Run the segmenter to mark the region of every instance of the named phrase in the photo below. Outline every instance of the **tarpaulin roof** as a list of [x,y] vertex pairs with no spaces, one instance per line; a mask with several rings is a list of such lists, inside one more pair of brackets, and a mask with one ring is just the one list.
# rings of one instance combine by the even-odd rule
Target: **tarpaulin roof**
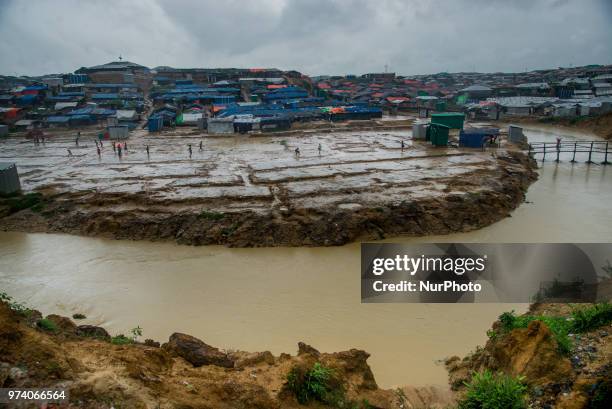
[[46,118],[46,121],[50,123],[68,123],[70,119],[70,117],[66,116],[50,116]]
[[91,99],[96,100],[107,100],[120,99],[119,94],[115,93],[98,93],[96,94],[92,94]]

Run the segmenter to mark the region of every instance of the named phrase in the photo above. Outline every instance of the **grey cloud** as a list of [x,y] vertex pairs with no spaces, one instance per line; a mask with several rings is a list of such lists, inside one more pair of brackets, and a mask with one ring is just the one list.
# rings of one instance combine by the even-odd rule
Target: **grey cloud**
[[256,66],[296,69],[311,75],[357,73],[383,70],[385,65],[402,75],[446,71],[517,71],[573,64],[612,63],[612,8],[607,0],[568,1],[564,0],[517,1],[497,0],[410,0],[224,0],[150,0],[97,0],[89,1],[67,0],[0,0],[0,74],[36,74],[73,71],[77,68],[115,60],[120,54],[126,59],[152,67],[160,65],[191,67]]

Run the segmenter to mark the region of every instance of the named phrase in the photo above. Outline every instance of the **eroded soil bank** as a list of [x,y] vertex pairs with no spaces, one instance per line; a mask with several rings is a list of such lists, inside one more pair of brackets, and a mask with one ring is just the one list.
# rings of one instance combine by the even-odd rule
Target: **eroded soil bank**
[[[33,232],[53,232],[138,240],[170,240],[193,245],[220,244],[237,247],[282,246],[318,246],[341,245],[357,239],[380,239],[386,236],[443,234],[475,230],[504,218],[523,201],[526,188],[537,178],[533,163],[522,153],[501,149],[494,152],[431,147],[423,143],[412,142],[403,131],[380,132],[342,132],[299,136],[202,138],[194,135],[134,136],[128,142],[128,152],[120,157],[106,143],[99,158],[92,142],[81,141],[77,149],[71,138],[58,136],[42,145],[34,146],[28,141],[8,140],[0,160],[17,162],[25,192],[36,192],[43,195],[24,205],[12,199],[0,200],[0,229]],[[148,144],[151,150],[148,156],[144,148]],[[71,149],[73,156],[66,156],[66,149]]]
[[220,350],[186,334],[174,333],[163,346],[151,339],[141,343],[109,336],[103,328],[86,325],[77,325],[68,318],[50,314],[44,320],[38,311],[14,312],[3,301],[0,305],[0,387],[39,387],[68,389],[70,396],[70,408],[189,409],[258,408],[262,409],[303,407],[291,386],[291,374],[298,376],[310,370],[317,364],[331,371],[330,385],[335,395],[333,404],[309,398],[310,407],[392,408],[425,407],[431,404],[447,405],[454,401],[450,390],[432,387],[414,388],[408,387],[391,390],[379,389],[367,361],[369,353],[356,349],[335,353],[321,353],[309,345],[299,342],[297,355],[282,354],[274,357],[270,352],[249,352]]
[[[612,396],[612,343],[609,308],[595,320],[591,317],[581,322],[588,325],[578,334],[558,333],[558,325],[571,325],[571,307],[564,304],[536,304],[524,316],[501,316],[488,333],[489,341],[464,358],[450,357],[446,361],[451,389],[428,387],[413,388],[408,386],[391,390],[380,389],[367,362],[369,353],[356,349],[335,353],[321,353],[311,346],[299,342],[297,355],[220,350],[186,334],[174,333],[163,346],[153,340],[140,341],[123,336],[111,338],[104,328],[87,325],[78,325],[66,317],[51,314],[44,319],[37,310],[23,310],[14,304],[0,302],[0,387],[38,387],[67,389],[70,394],[70,408],[157,408],[161,409],[278,408],[319,407],[324,408],[450,408],[465,399],[467,386],[475,372],[504,373],[517,378],[525,387],[525,401],[533,408],[557,408],[574,409],[603,408]],[[314,382],[327,392],[320,395],[310,390],[306,395],[302,394],[305,382]],[[313,368],[326,371],[328,375],[322,378],[312,375]]]

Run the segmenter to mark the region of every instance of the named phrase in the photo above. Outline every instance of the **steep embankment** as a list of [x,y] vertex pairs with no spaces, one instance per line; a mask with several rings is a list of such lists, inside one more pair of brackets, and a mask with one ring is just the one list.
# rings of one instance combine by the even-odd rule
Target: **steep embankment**
[[152,340],[138,343],[139,329],[133,331],[134,337],[110,336],[103,328],[77,324],[65,317],[50,315],[43,319],[39,312],[25,309],[2,294],[0,305],[0,387],[31,387],[62,388],[70,391],[70,408],[216,408],[297,408],[301,407],[369,409],[378,408],[473,408],[488,407],[586,409],[604,409],[612,397],[612,338],[609,333],[612,322],[612,306],[606,303],[572,308],[566,304],[535,304],[525,315],[503,314],[488,333],[489,341],[465,358],[453,357],[446,360],[450,385],[455,392],[431,387],[417,388],[407,387],[390,390],[380,390],[367,363],[369,353],[357,349],[335,353],[322,353],[303,343],[299,343],[297,355],[282,354],[275,357],[269,352],[222,351],[186,334],[174,333],[163,346]]
[[43,319],[38,311],[11,310],[4,301],[0,305],[0,387],[29,387],[66,388],[70,393],[71,408],[103,409],[116,408],[203,409],[246,408],[297,408],[308,402],[309,407],[376,408],[443,407],[452,402],[451,392],[433,388],[405,388],[394,390],[380,390],[366,361],[370,354],[356,349],[335,353],[322,353],[303,343],[298,343],[298,354],[274,356],[269,352],[222,351],[186,334],[174,333],[163,346],[151,340],[140,343],[123,336],[111,337],[103,328],[76,324],[66,317],[50,315]]
[[[593,306],[571,307],[566,304],[533,304],[527,314],[517,317],[510,313],[503,314],[488,333],[489,339],[484,348],[478,348],[470,355],[462,359],[453,357],[446,360],[451,387],[458,392],[459,399],[470,391],[467,385],[473,378],[473,373],[502,373],[514,378],[525,386],[526,402],[532,408],[589,409],[605,408],[612,398],[612,340],[610,333],[612,318],[612,308],[608,303]],[[499,384],[498,395],[510,389]]]

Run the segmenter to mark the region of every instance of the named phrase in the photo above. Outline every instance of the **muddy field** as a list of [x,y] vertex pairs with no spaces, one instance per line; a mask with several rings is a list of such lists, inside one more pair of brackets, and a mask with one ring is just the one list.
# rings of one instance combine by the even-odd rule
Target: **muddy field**
[[504,216],[521,202],[523,192],[534,176],[525,159],[505,151],[489,152],[451,148],[433,148],[425,143],[413,142],[407,130],[382,131],[314,132],[293,135],[212,137],[192,131],[176,130],[153,136],[144,131],[133,131],[121,156],[105,140],[98,156],[93,135],[83,134],[76,146],[74,132],[56,133],[39,145],[24,138],[12,138],[2,141],[0,162],[17,162],[23,190],[42,192],[46,198],[41,212],[21,211],[4,218],[0,224],[5,230],[60,231],[79,234],[104,235],[119,238],[172,239],[191,244],[220,243],[241,246],[276,245],[322,245],[341,244],[360,236],[381,237],[388,233],[424,234],[468,230],[490,223]]

